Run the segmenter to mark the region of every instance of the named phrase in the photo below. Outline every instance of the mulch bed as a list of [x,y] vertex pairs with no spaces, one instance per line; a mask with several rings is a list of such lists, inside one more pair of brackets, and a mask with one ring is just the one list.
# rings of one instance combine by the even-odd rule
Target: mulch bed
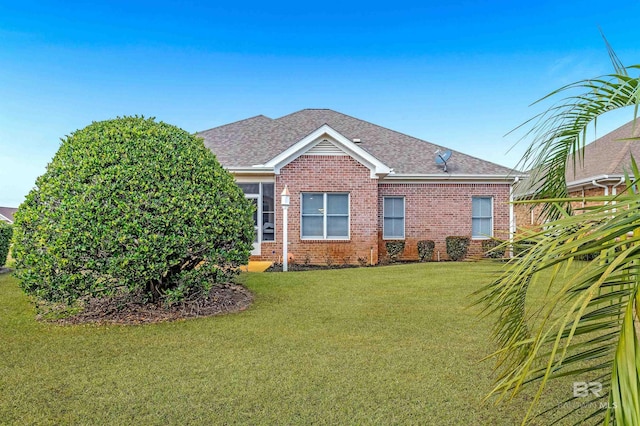
[[249,290],[240,285],[228,283],[216,286],[212,289],[207,298],[183,302],[172,306],[166,306],[161,303],[153,304],[145,303],[130,296],[117,298],[91,299],[84,304],[84,308],[81,312],[64,318],[46,321],[61,324],[78,324],[87,323],[110,324],[140,324],[173,321],[188,318],[202,317],[232,313],[243,311],[249,307],[253,300],[253,295]]
[[[288,264],[288,271],[306,271],[323,270],[336,269],[355,268],[359,267],[358,265],[344,264],[326,265],[304,264],[294,264]],[[282,264],[278,263],[275,263],[265,270],[265,272],[282,272]]]

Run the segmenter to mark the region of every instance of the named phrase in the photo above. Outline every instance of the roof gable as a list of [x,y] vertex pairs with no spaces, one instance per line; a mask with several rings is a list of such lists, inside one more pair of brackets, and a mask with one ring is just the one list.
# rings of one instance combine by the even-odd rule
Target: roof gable
[[320,127],[263,165],[267,167],[273,167],[276,174],[279,174],[280,169],[302,155],[308,152],[319,144],[328,136],[334,141],[334,145],[347,154],[371,170],[371,176],[374,177],[390,173],[391,169],[381,162],[375,157],[361,148],[325,123]]

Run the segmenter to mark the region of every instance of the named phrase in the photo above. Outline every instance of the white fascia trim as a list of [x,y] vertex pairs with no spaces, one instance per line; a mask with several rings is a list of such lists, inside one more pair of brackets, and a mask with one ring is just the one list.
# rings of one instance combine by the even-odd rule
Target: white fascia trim
[[381,183],[396,183],[400,184],[409,183],[492,183],[500,183],[511,184],[523,176],[513,175],[483,175],[461,174],[456,175],[428,174],[393,174],[385,177],[381,181]]
[[1,214],[0,215],[0,221],[4,221],[10,224],[13,224],[13,221],[9,219],[9,218]]
[[280,174],[280,169],[303,154],[317,144],[320,137],[326,134],[334,139],[346,153],[357,161],[369,168],[371,172],[371,178],[377,178],[389,174],[391,169],[375,157],[332,128],[329,125],[325,124],[284,151],[260,167],[271,167],[275,174]]
[[260,165],[255,166],[247,167],[227,167],[226,170],[233,174],[267,174],[274,173],[273,167],[267,167]]

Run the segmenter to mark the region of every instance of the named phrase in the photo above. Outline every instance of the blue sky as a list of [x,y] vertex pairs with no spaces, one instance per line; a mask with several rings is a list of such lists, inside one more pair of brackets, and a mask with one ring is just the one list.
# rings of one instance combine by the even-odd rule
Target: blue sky
[[[640,63],[639,25],[640,1],[631,1],[615,8],[596,1],[540,1],[356,2],[327,0],[323,2],[144,2],[0,1],[0,206],[18,206],[57,150],[62,137],[95,121],[135,114],[153,117],[194,132],[260,114],[275,118],[303,108],[329,108],[506,166],[515,166],[527,144],[523,142],[507,153],[521,134],[504,135],[542,109],[543,105],[530,107],[532,102],[564,84],[612,71],[599,29],[603,30],[625,65]],[[631,119],[631,110],[605,117],[597,128],[599,136]]]

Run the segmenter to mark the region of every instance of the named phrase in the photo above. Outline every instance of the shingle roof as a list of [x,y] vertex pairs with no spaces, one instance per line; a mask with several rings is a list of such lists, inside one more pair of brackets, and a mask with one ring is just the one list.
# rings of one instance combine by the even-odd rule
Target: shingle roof
[[18,209],[17,208],[5,207],[0,207],[0,215],[1,215],[8,219],[13,223],[14,219],[14,215],[17,211]]
[[[271,119],[262,115],[200,132],[196,134],[204,139],[205,145],[214,152],[224,167],[247,167],[265,163],[325,124],[351,140],[357,138],[361,140],[360,146],[399,174],[444,174],[442,167],[435,164],[434,159],[435,151],[443,148],[426,141],[403,134],[329,109],[306,109],[275,119]],[[516,173],[514,170],[455,151],[448,162],[448,174],[491,175],[510,175]]]
[[622,175],[629,170],[632,154],[636,161],[640,161],[640,140],[624,140],[630,138],[640,136],[640,118],[635,125],[633,120],[585,146],[583,159],[576,158],[575,169],[572,157],[567,164],[566,180],[570,183],[604,175]]

